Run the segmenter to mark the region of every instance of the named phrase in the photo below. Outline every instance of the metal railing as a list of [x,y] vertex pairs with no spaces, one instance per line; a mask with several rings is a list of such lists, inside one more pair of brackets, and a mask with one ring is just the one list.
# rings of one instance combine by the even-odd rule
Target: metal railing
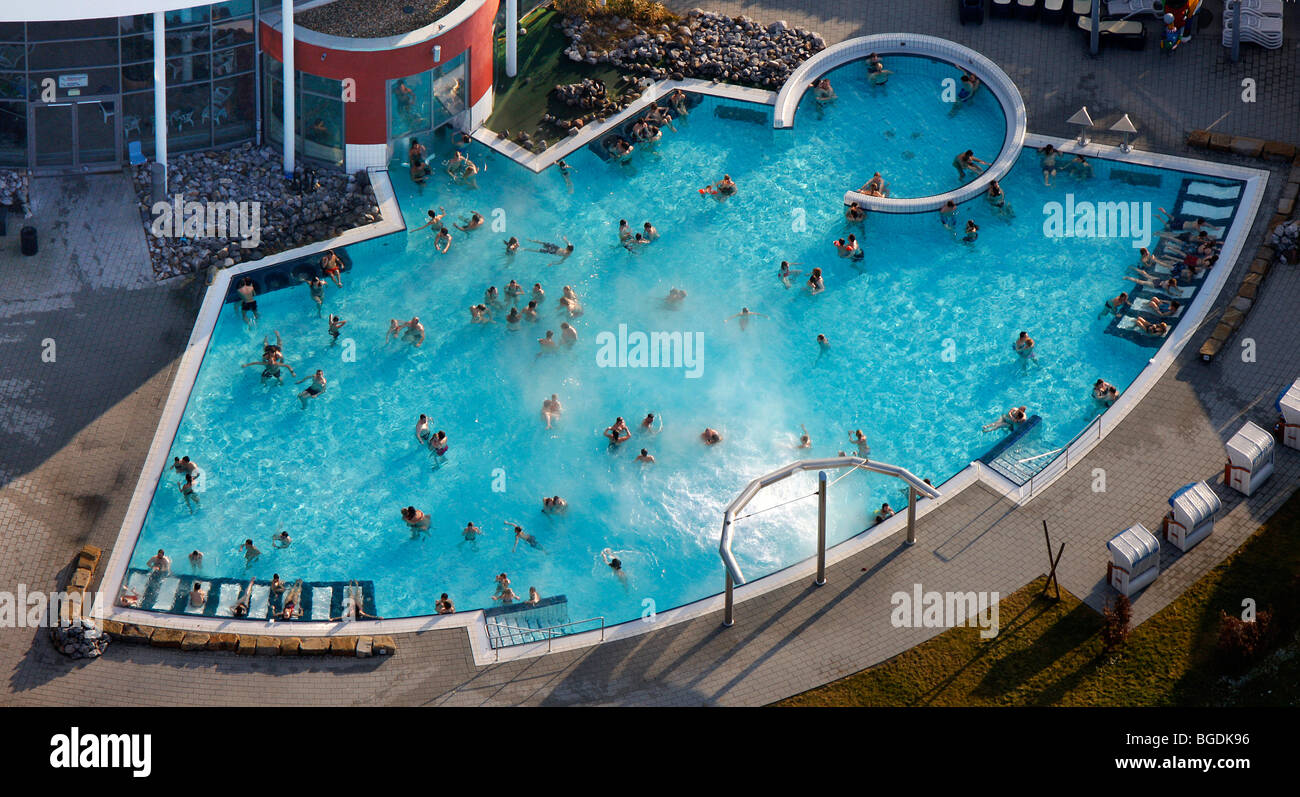
[[[558,630],[573,626],[600,621],[601,643],[605,638],[605,616],[597,616],[591,618],[563,623],[558,625],[541,628],[531,628],[511,625],[484,619],[485,626],[490,626],[500,629],[506,629],[509,634],[522,636],[532,634],[542,634],[546,636],[548,654],[552,649],[552,641],[556,636],[568,636],[568,632]],[[507,644],[497,644],[493,645],[497,660],[499,661],[499,652],[502,647],[507,647],[523,644],[530,644],[538,640],[524,640]],[[502,637],[498,636],[496,641],[501,641]]]
[[1022,497],[1027,498],[1044,488],[1058,477],[1069,469],[1073,450],[1080,442],[1089,443],[1073,454],[1073,458],[1076,462],[1092,450],[1102,437],[1102,415],[1098,415],[1089,425],[1067,443],[1059,455],[1031,477],[1026,484],[1027,489]]

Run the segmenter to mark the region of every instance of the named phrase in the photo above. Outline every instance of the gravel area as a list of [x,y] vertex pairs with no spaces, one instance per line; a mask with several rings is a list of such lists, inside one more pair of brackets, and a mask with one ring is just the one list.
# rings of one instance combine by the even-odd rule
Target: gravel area
[[376,38],[400,35],[432,24],[458,7],[465,0],[336,0],[334,2],[307,10],[295,15],[295,23],[308,29],[331,35],[353,38]]

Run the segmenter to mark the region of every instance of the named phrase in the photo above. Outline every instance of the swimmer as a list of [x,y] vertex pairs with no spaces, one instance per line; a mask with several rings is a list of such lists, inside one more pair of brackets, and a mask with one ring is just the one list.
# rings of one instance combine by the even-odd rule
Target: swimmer
[[858,456],[867,459],[870,457],[870,448],[867,438],[861,429],[858,429],[853,432],[849,433],[849,440],[857,447]]
[[532,534],[526,533],[522,527],[513,521],[505,521],[503,525],[513,527],[514,535],[515,539],[512,548],[512,552],[516,551],[520,540],[526,543],[531,547],[538,550],[545,550]]
[[850,233],[846,239],[837,239],[833,243],[836,247],[840,257],[846,257],[856,261],[864,260],[865,255],[864,251],[860,248],[854,234]]
[[312,376],[297,380],[296,384],[311,380],[312,384],[308,386],[301,392],[297,396],[304,411],[307,406],[307,399],[316,397],[325,391],[327,385],[327,381],[322,370],[318,369]]
[[722,442],[723,439],[721,434],[716,430],[707,427],[700,435],[701,440],[707,445],[712,446]]
[[581,316],[584,312],[581,304],[576,297],[566,295],[561,297],[559,304],[560,308],[568,312],[570,318],[576,318]]
[[845,214],[846,220],[852,223],[860,223],[864,221],[866,216],[866,211],[856,202],[852,202],[847,209]]
[[570,177],[573,168],[562,159],[556,161],[556,165],[559,173],[563,178],[569,194],[574,193],[574,185]]
[[742,307],[742,311],[724,320],[726,324],[730,319],[740,317],[739,325],[742,332],[746,329],[751,317],[758,317],[767,318],[765,314],[758,313],[751,311],[746,307]]
[[1027,331],[1021,331],[1017,339],[1013,344],[1013,349],[1022,357],[1028,359],[1035,359],[1035,355],[1033,350],[1035,346],[1035,341],[1028,335]]
[[1131,302],[1127,292],[1122,292],[1116,296],[1106,301],[1102,310],[1096,318],[1100,318],[1108,313],[1115,316],[1120,315],[1126,307],[1130,306]]
[[440,430],[434,434],[429,443],[429,447],[432,454],[441,460],[446,454],[449,448],[445,431]]
[[605,429],[603,434],[610,442],[611,447],[616,446],[631,438],[631,434],[623,418],[620,415],[613,424]]
[[202,568],[203,560],[203,555],[200,551],[195,550],[187,557],[192,569],[196,571]]
[[1078,154],[1064,167],[1071,175],[1078,179],[1089,179],[1093,177],[1094,171],[1092,164],[1082,155]]
[[476,547],[476,543],[477,537],[483,533],[481,529],[475,526],[472,522],[468,522],[462,532],[463,541],[471,543],[471,545]]
[[672,287],[664,300],[665,306],[669,309],[678,309],[681,303],[687,296],[687,292],[676,288]]
[[500,594],[510,588],[510,580],[504,571],[494,578],[496,585],[496,594]]
[[452,243],[452,237],[448,229],[445,226],[440,228],[438,235],[435,237],[434,246],[435,250],[443,254],[447,253]]
[[245,558],[245,567],[250,566],[261,554],[260,550],[256,547],[251,539],[246,539],[244,543],[239,546],[239,552],[243,554]]
[[792,278],[804,273],[800,270],[792,270],[790,266],[797,265],[801,265],[801,263],[790,263],[783,260],[780,265],[778,276],[786,288],[790,288],[792,284],[791,282]]
[[173,469],[178,473],[195,473],[199,470],[196,463],[192,462],[188,456],[178,458],[174,457],[173,462]]
[[529,597],[524,603],[535,606],[541,603],[541,599],[539,593],[535,587],[529,587]]
[[658,230],[648,221],[643,223],[643,236],[648,243],[659,238],[660,234]]
[[893,74],[893,72],[885,68],[877,54],[871,53],[868,57],[868,79],[873,87],[882,86],[887,83],[889,75]]
[[532,300],[539,304],[545,300],[545,292],[540,283],[535,283],[532,287],[531,296]]
[[998,181],[995,180],[990,183],[989,188],[985,195],[989,204],[995,211],[999,215],[1004,218],[1014,218],[1014,211],[1010,205],[1006,200],[1005,194]]
[[344,264],[332,249],[327,251],[322,258],[320,266],[323,274],[331,279],[339,289],[343,287],[340,275]]
[[522,312],[524,318],[533,323],[539,322],[540,318],[537,309],[537,300],[530,300]]
[[525,250],[551,255],[557,255],[558,259],[547,265],[555,265],[561,262],[573,253],[574,249],[574,245],[564,236],[560,236],[565,243],[565,247],[562,248],[556,244],[535,239],[528,239],[532,242],[538,244],[540,248],[536,249],[529,249]]
[[309,288],[311,298],[318,308],[318,317],[321,315],[323,307],[323,294],[326,283],[313,273],[310,277],[300,278],[300,281],[306,282]]
[[624,247],[629,251],[635,251],[635,248],[650,243],[650,241],[642,236],[642,234],[638,232],[630,239],[624,243]]
[[1176,315],[1181,310],[1182,304],[1176,300],[1166,300],[1158,296],[1154,296],[1149,300],[1149,304],[1153,311],[1159,315],[1168,317]]
[[483,302],[486,305],[494,309],[500,309],[502,306],[498,289],[494,285],[488,287],[485,291]]
[[203,607],[206,601],[207,593],[202,590],[200,582],[195,581],[189,595],[188,606],[195,609]]
[[453,225],[458,229],[466,232],[477,229],[485,223],[484,217],[475,210],[467,219],[463,219],[461,223],[457,223]]
[[489,307],[483,304],[479,304],[468,307],[471,313],[472,323],[494,323]]
[[390,323],[386,335],[385,346],[407,326],[396,319],[390,319]]
[[1178,283],[1176,278],[1172,277],[1166,278],[1162,278],[1157,275],[1153,275],[1139,268],[1135,268],[1143,278],[1137,278],[1126,275],[1123,279],[1134,282],[1136,285],[1147,286],[1158,290],[1173,291],[1178,288]]
[[155,555],[146,561],[146,566],[155,574],[159,576],[168,576],[171,572],[171,560],[165,553],[163,549],[159,549]]
[[964,70],[960,81],[960,87],[956,96],[956,102],[952,103],[952,107],[949,113],[949,117],[955,115],[962,105],[967,103],[975,96],[982,84],[980,80],[973,74]]
[[522,317],[517,307],[512,306],[507,314],[506,319],[509,331],[517,331]]
[[567,346],[573,346],[578,340],[578,334],[575,328],[566,322],[561,322],[561,334],[563,343]]
[[878,525],[894,515],[894,511],[887,502],[881,504],[882,505],[879,511],[875,514],[874,524]]
[[331,346],[335,345],[340,335],[341,330],[348,322],[333,314],[330,314],[328,324],[328,332],[332,339]]
[[722,179],[700,190],[701,195],[714,195],[720,200],[736,194],[738,190],[736,183],[730,178],[729,174],[724,174]]
[[427,211],[428,219],[425,224],[411,230],[416,231],[427,228],[441,228],[443,219],[446,213],[444,207],[439,207],[436,212],[432,209]]
[[241,367],[248,367],[258,365],[263,367],[261,379],[275,378],[278,384],[282,384],[282,379],[279,368],[287,368],[292,375],[296,377],[296,373],[291,365],[281,359],[278,351],[268,351],[264,356],[263,360],[242,364]]
[[802,432],[795,447],[796,450],[801,449],[808,449],[812,447],[811,438],[808,433],[805,425],[801,423],[800,427]]
[[961,240],[966,243],[974,243],[978,238],[979,229],[977,224],[972,220],[968,220],[965,229],[965,233]]
[[519,250],[520,246],[518,238],[513,236],[504,241],[505,248],[508,255],[513,255]]
[[541,415],[548,429],[552,428],[553,421],[559,417],[562,413],[562,406],[556,394],[552,394],[550,399],[544,399],[541,411]]
[[661,417],[657,417],[654,413],[648,413],[639,424],[639,428],[643,433],[650,434],[656,434],[663,429],[663,422]]
[[1026,406],[1012,407],[996,421],[982,427],[982,431],[990,431],[1001,428],[1013,429],[1023,423],[1028,419]]
[[[859,188],[859,193],[864,193],[870,196],[879,197],[888,196],[888,190],[886,185],[880,172],[875,172],[869,181]],[[863,212],[864,217],[866,212]]]
[[420,414],[415,427],[415,437],[418,443],[423,447],[427,447],[432,437],[432,430],[431,430],[428,417],[424,413]]
[[630,239],[633,237],[633,232],[625,218],[619,221],[619,229],[618,234],[620,242],[625,244]]
[[541,351],[537,354],[540,356],[545,353],[554,351],[557,344],[554,338],[554,330],[548,330],[543,338],[539,338],[538,341]]
[[195,485],[193,473],[186,473],[185,478],[183,482],[178,483],[179,490],[185,501],[185,506],[192,512],[199,505],[200,501],[199,497],[194,490]]
[[821,352],[823,353],[831,347],[828,339],[824,334],[819,333],[815,338]]
[[505,289],[505,294],[513,303],[517,302],[518,297],[522,296],[524,289],[516,280],[511,279]]
[[689,115],[689,110],[687,106],[687,98],[685,93],[679,89],[674,89],[668,99],[669,106],[677,113],[679,117],[684,117]]
[[813,269],[807,283],[807,289],[811,295],[817,295],[825,290],[821,269],[818,267]]
[[273,535],[272,540],[272,547],[276,549],[281,549],[288,548],[292,543],[292,539],[287,531],[281,530],[277,535]]
[[418,317],[414,317],[403,325],[404,330],[402,334],[402,339],[407,342],[417,347],[421,347],[425,340],[426,332],[425,328]]
[[953,163],[954,168],[958,171],[959,181],[963,181],[966,177],[968,170],[972,176],[977,176],[983,173],[984,167],[988,167],[989,163],[973,156],[973,150],[969,149],[954,158]]
[[452,614],[455,613],[454,605],[447,593],[442,593],[440,597],[435,603],[435,611],[440,615]]
[[458,176],[453,176],[453,182],[459,182],[467,184],[471,188],[478,190],[476,175],[479,170],[475,163],[467,158],[464,158],[464,165]]
[[643,464],[652,464],[655,462],[655,458],[649,453],[647,449],[641,448],[639,454],[635,459],[636,462]]
[[240,308],[241,318],[246,325],[250,325],[248,315],[252,313],[254,322],[260,319],[256,298],[256,290],[251,277],[244,276],[235,292],[240,296],[241,302]]
[[430,516],[412,506],[399,509],[401,516],[406,524],[413,531],[413,538],[419,531],[428,531],[431,525],[431,520]]
[[519,597],[508,585],[500,590],[497,594],[493,595],[492,599],[501,601],[503,605],[508,605],[519,599]]
[[241,594],[237,601],[231,608],[232,617],[239,618],[247,616],[252,598],[252,591],[255,583],[255,579],[250,579],[250,581]]
[[1094,384],[1092,391],[1093,398],[1108,404],[1113,403],[1120,395],[1118,388],[1102,379],[1098,378]]
[[602,557],[605,563],[626,586],[626,573],[623,568],[621,560],[617,557],[613,556],[610,550],[607,548],[602,550]]
[[1056,163],[1060,153],[1053,145],[1049,143],[1039,150],[1040,160],[1040,166],[1043,174],[1044,186],[1051,187],[1050,178],[1056,175],[1057,169]]
[[951,231],[955,229],[957,205],[951,200],[947,200],[939,210],[939,216],[942,224]]
[[837,98],[828,78],[823,78],[808,85],[813,90],[816,106],[820,111]]

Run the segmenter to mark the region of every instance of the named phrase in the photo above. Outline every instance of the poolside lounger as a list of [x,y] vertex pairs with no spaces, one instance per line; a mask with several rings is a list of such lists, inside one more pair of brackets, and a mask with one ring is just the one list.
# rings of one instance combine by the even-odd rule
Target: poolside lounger
[[1010,17],[1014,15],[1014,7],[1013,0],[991,0],[990,16],[1005,17]]
[[[1268,49],[1280,49],[1283,43],[1283,21],[1281,17],[1263,16],[1243,13],[1241,19],[1242,28],[1240,34],[1241,41],[1260,45]],[[1232,46],[1233,14],[1226,14],[1223,23],[1222,42],[1224,46]]]
[[1061,23],[1065,17],[1065,0],[1043,0],[1042,9],[1040,15],[1040,20],[1045,23]]
[[1178,215],[1186,216],[1192,218],[1203,218],[1207,220],[1221,221],[1231,217],[1235,209],[1235,205],[1223,206],[1213,205],[1187,200],[1178,208]]
[[[1108,40],[1124,44],[1132,49],[1144,49],[1146,41],[1146,31],[1141,23],[1131,20],[1103,20],[1098,28],[1100,41],[1104,43]],[[1078,28],[1085,33],[1090,35],[1092,31],[1092,22],[1090,17],[1082,16],[1078,20]]]
[[313,586],[311,590],[311,620],[326,621],[331,618],[331,608],[333,596],[333,587],[327,587]]
[[267,618],[269,606],[269,585],[261,584],[255,584],[253,588],[248,615],[251,618]]
[[1242,4],[1242,14],[1252,14],[1258,16],[1282,17],[1284,15],[1283,0],[1226,0],[1225,5],[1225,19],[1232,15],[1235,4],[1239,2]]
[[1143,297],[1133,301],[1132,306],[1134,310],[1150,314],[1165,319],[1177,319],[1185,309],[1185,305],[1181,304],[1175,312],[1167,315],[1159,313],[1151,307],[1150,297]]
[[1106,0],[1106,11],[1108,16],[1126,17],[1149,13],[1157,18],[1163,15],[1163,11],[1156,11],[1156,0]]
[[1204,182],[1195,182],[1188,183],[1188,194],[1197,196],[1208,197],[1216,199],[1235,200],[1241,195],[1241,185],[1233,185],[1227,186]]
[[208,607],[209,599],[213,597],[212,583],[208,583],[203,589],[203,582],[198,579],[193,579],[188,582],[191,589],[195,580],[200,582],[201,590],[205,597],[204,605],[195,607],[191,605],[189,598],[189,589],[185,590],[185,598],[183,606],[183,611],[188,614],[195,614],[202,615]]
[[1156,336],[1147,332],[1138,326],[1133,315],[1125,314],[1116,325],[1117,329],[1130,333],[1134,336],[1154,341],[1164,339],[1173,328],[1173,324],[1167,321],[1168,327],[1164,335]]
[[164,577],[159,583],[155,597],[150,608],[165,611],[170,611],[174,605],[180,583],[180,578],[173,576]]
[[[227,583],[221,585],[217,598],[218,604],[216,612],[217,616],[228,617],[233,616],[232,608],[238,601],[243,589],[243,587],[236,583]],[[213,599],[210,593],[209,600]]]

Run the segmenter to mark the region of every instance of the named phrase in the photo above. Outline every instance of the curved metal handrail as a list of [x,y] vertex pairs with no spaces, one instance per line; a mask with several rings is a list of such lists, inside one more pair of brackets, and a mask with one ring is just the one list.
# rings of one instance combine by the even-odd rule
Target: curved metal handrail
[[863,58],[870,54],[924,56],[949,63],[974,74],[998,99],[1006,118],[1006,131],[999,155],[981,175],[971,182],[951,191],[926,197],[910,198],[873,197],[854,190],[846,191],[844,204],[855,202],[867,210],[896,213],[918,213],[936,210],[949,200],[959,204],[983,193],[991,182],[1005,175],[1019,157],[1027,130],[1027,113],[1023,99],[1011,78],[991,60],[976,51],[945,39],[921,34],[885,33],[850,39],[827,48],[808,59],[795,69],[780,90],[774,108],[774,126],[778,128],[792,127],[799,101],[813,78],[843,64]]
[[732,527],[735,515],[753,499],[759,491],[800,471],[853,467],[895,477],[904,481],[919,494],[933,499],[941,496],[938,490],[902,467],[854,456],[846,456],[821,459],[801,460],[752,480],[728,506],[724,512],[719,553],[727,572],[736,585],[744,584],[745,580],[731,550],[733,536]]

